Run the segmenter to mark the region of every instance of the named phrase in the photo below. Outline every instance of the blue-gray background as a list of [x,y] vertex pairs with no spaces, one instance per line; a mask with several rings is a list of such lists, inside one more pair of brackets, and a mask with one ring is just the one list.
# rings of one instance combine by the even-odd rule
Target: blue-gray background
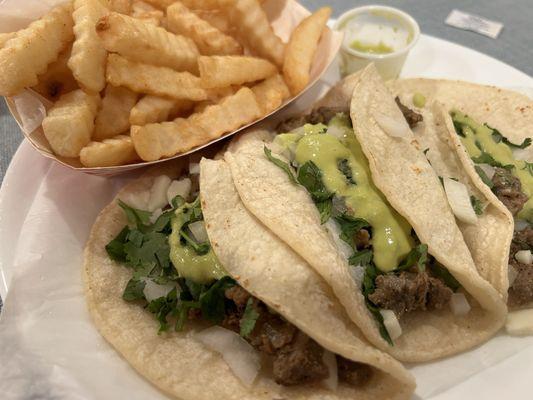
[[[458,43],[470,47],[499,59],[533,76],[533,35],[532,31],[533,17],[533,0],[394,0],[374,2],[366,1],[335,0],[299,0],[307,7],[312,10],[324,5],[330,5],[334,10],[334,16],[338,16],[345,11],[353,7],[368,4],[383,4],[400,8],[412,15],[420,25],[422,32]],[[452,28],[443,23],[450,12],[454,8],[476,14],[486,18],[504,23],[504,29],[496,40],[473,33]],[[0,100],[0,183],[1,183],[8,165],[22,138],[17,126],[8,112],[4,101]],[[453,64],[459,60],[448,60]],[[483,69],[483,64],[478,67]]]

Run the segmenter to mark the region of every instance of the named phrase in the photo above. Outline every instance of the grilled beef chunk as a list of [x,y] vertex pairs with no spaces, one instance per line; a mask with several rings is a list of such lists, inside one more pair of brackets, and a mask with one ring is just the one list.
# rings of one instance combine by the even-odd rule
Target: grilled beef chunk
[[365,229],[360,229],[355,235],[355,240],[356,248],[359,250],[365,249],[370,247],[370,233]]
[[[278,384],[289,385],[317,382],[327,378],[329,371],[323,360],[324,349],[312,339],[276,313],[271,312],[265,304],[253,297],[238,284],[225,291],[225,296],[228,301],[225,318],[222,323],[223,327],[240,333],[240,323],[249,300],[253,299],[252,306],[259,315],[257,319],[253,330],[246,340],[259,351],[272,357],[274,379]],[[339,378],[349,384],[354,385],[362,385],[370,379],[372,371],[370,366],[353,362],[337,355],[339,370]]]
[[361,386],[367,383],[370,379],[372,375],[372,369],[368,365],[355,362],[344,358],[340,356],[336,357],[337,362],[338,374],[339,380],[340,380],[354,386]]
[[306,382],[320,381],[328,377],[328,369],[323,361],[323,348],[302,332],[298,331],[293,341],[279,350],[274,357],[273,364],[273,372],[276,383],[284,385],[294,385]]
[[420,114],[412,110],[406,106],[402,104],[398,96],[395,99],[396,103],[400,109],[410,128],[411,128],[415,127],[418,123],[423,121],[423,116]]
[[496,168],[492,181],[494,185],[492,190],[503,204],[507,207],[512,214],[515,215],[520,211],[528,199],[527,195],[522,192],[520,180],[511,174],[509,170],[502,168]]
[[379,275],[375,281],[376,288],[374,292],[368,296],[371,301],[380,308],[393,310],[399,319],[405,313],[417,310],[425,310],[440,309],[444,307],[449,301],[453,292],[439,279],[430,276],[425,272],[402,272],[398,275],[393,274]]
[[291,117],[283,121],[277,126],[276,131],[282,133],[289,132],[293,130],[302,126],[307,123],[314,124],[322,123],[324,124],[328,124],[330,120],[334,117],[339,113],[349,113],[349,108],[333,107],[320,107],[314,110],[309,114],[303,116],[299,116]]
[[533,265],[520,263],[515,258],[516,252],[522,250],[533,250],[533,229],[531,226],[515,233],[511,246],[509,258],[509,264],[516,270],[518,274],[515,280],[509,289],[509,304],[512,306],[520,306],[528,304],[533,301]]

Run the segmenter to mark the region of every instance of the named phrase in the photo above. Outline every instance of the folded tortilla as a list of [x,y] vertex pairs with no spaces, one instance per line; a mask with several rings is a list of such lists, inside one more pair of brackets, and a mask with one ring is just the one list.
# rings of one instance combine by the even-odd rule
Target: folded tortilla
[[[422,149],[429,148],[427,156],[438,175],[456,178],[467,187],[468,191],[486,205],[476,224],[458,223],[481,276],[491,283],[500,293],[503,298],[507,301],[509,282],[508,276],[509,250],[513,236],[514,224],[513,217],[507,208],[481,179],[475,169],[475,165],[455,130],[450,113],[453,109],[469,116],[480,123],[495,128],[513,143],[522,143],[524,139],[532,137],[533,117],[533,101],[525,95],[495,87],[457,81],[425,79],[405,79],[389,82],[388,87],[406,106],[415,109],[423,115],[424,122],[415,128],[415,136]],[[417,92],[426,98],[425,106],[421,108],[413,107],[412,98]],[[533,144],[526,148],[530,161],[533,157]]]
[[[229,273],[246,289],[327,349],[346,358],[373,366],[372,379],[361,387],[353,387],[340,383],[337,390],[333,392],[317,385],[286,387],[275,384],[271,378],[259,376],[251,388],[245,387],[229,368],[221,355],[209,349],[196,339],[194,333],[205,326],[189,320],[185,331],[158,334],[158,323],[152,314],[138,305],[122,300],[123,289],[131,277],[131,271],[110,259],[104,246],[119,233],[127,221],[116,200],[104,209],[94,224],[85,252],[84,279],[88,307],[97,328],[109,343],[146,379],[170,396],[182,399],[319,399],[409,399],[414,389],[414,379],[396,360],[369,345],[358,330],[349,320],[331,292],[329,286],[297,255],[248,212],[241,203],[233,184],[229,169],[224,161],[203,160],[201,164],[201,195],[207,230],[215,252]],[[179,163],[166,164],[127,186],[116,197],[123,199],[138,196],[150,189],[156,176],[160,174],[178,178],[183,166]]]
[[320,222],[320,216],[306,189],[291,183],[286,174],[264,156],[263,147],[272,139],[265,133],[248,133],[232,144],[225,156],[241,199],[248,210],[310,264],[329,284],[349,316],[371,343],[402,361],[418,362],[431,360],[464,351],[487,340],[504,324],[506,307],[497,291],[479,275],[469,250],[459,229],[437,176],[422,153],[417,149],[414,136],[399,139],[391,137],[381,129],[372,116],[377,109],[382,113],[400,113],[395,103],[372,65],[361,73],[349,77],[333,88],[319,104],[335,107],[346,107],[351,104],[351,117],[357,138],[368,160],[374,183],[395,210],[409,222],[422,242],[428,245],[429,251],[459,282],[468,294],[472,309],[466,317],[455,316],[450,309],[411,312],[401,318],[402,334],[391,347],[381,336],[377,324],[367,308],[360,288],[350,274],[347,260],[340,252],[331,236]]

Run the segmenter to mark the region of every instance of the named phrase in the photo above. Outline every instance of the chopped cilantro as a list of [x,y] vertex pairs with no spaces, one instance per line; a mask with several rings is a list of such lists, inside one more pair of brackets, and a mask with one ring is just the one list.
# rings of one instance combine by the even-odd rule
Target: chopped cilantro
[[427,244],[420,244],[409,252],[405,258],[399,265],[397,268],[397,271],[402,271],[410,268],[416,266],[419,272],[425,272],[426,264],[428,260],[428,248]]
[[378,307],[369,300],[368,296],[375,291],[375,280],[379,274],[379,272],[373,264],[368,264],[365,269],[365,273],[363,278],[362,291],[365,298],[365,302],[368,309],[377,321],[382,338],[388,342],[392,346],[394,345],[392,340],[384,324],[383,316],[381,314]]
[[146,283],[143,281],[133,278],[128,281],[128,282],[122,296],[124,300],[128,301],[132,301],[136,300],[145,299],[143,291],[145,287]]
[[259,314],[254,307],[252,298],[249,298],[243,316],[240,321],[240,336],[247,338],[253,330],[255,326],[256,322],[259,317]]
[[454,292],[461,287],[460,283],[456,280],[454,276],[443,266],[439,264],[435,259],[430,268],[434,275],[441,279],[447,286],[451,288]]
[[297,175],[297,182],[307,189],[319,211],[321,218],[321,223],[325,223],[331,216],[332,204],[332,200],[334,193],[328,191],[322,180],[322,174],[319,168],[311,161],[308,161],[299,168]]
[[225,313],[225,290],[230,288],[236,284],[235,280],[228,276],[226,276],[217,281],[208,289],[199,296],[200,308],[201,309],[203,318],[216,323],[220,322],[223,320]]
[[476,172],[477,172],[481,179],[488,187],[492,189],[494,186],[493,182],[492,181],[486,174],[484,170],[480,167],[476,165],[475,168]]
[[525,161],[524,160],[525,164],[523,170],[527,170],[532,177],[533,175],[533,163],[532,163]]
[[497,143],[503,142],[504,143],[511,147],[523,149],[527,148],[532,143],[532,139],[528,138],[524,139],[522,143],[518,144],[513,143],[511,142],[505,137],[496,129],[489,126],[489,125],[485,124],[485,126],[493,131],[492,135],[492,139]]
[[478,199],[475,196],[471,195],[470,198],[471,203],[476,215],[480,215],[483,214],[483,203]]
[[296,184],[298,183],[290,166],[285,162],[273,156],[271,150],[266,146],[264,146],[264,152],[266,156],[269,160],[270,161],[283,170],[288,176],[292,183]]
[[160,324],[159,333],[163,332],[168,330],[168,316],[178,316],[178,300],[177,289],[175,288],[164,297],[161,297],[150,302],[147,307],[148,311],[149,311],[155,315]]
[[332,208],[332,198],[324,200],[323,201],[315,202],[315,204],[320,214],[321,223],[323,224],[328,221],[331,216]]
[[371,226],[365,219],[353,217],[345,213],[335,217],[335,221],[336,221],[340,228],[341,232],[340,238],[352,247],[352,249],[357,250],[355,240],[355,236],[361,229],[366,228],[370,228]]
[[349,257],[349,261],[348,259],[350,265],[359,265],[364,266],[368,265],[372,262],[373,256],[373,251],[369,249],[365,249],[360,251],[355,251],[353,255]]
[[515,167],[511,164],[504,165],[494,159],[490,154],[483,151],[482,150],[480,156],[471,158],[473,161],[478,164],[487,164],[491,166],[496,167],[502,168],[510,170],[511,169]]
[[347,159],[339,159],[337,163],[337,167],[340,172],[345,176],[347,182],[352,185],[356,185],[356,183],[353,177],[353,173],[351,168]]
[[119,200],[118,202],[119,206],[123,209],[127,217],[128,221],[130,225],[138,228],[139,229],[144,226],[149,224],[149,221],[151,216],[151,212],[147,211],[140,210],[132,207],[123,202],[124,201]]

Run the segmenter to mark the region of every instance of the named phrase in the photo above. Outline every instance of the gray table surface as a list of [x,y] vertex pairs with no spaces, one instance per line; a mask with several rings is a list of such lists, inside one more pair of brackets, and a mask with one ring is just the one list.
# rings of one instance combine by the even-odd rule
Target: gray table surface
[[[533,76],[533,35],[531,29],[531,22],[533,18],[533,0],[394,0],[375,2],[366,1],[332,0],[300,0],[307,8],[314,9],[324,5],[331,5],[334,10],[334,16],[338,16],[345,11],[353,7],[368,4],[383,4],[392,6],[402,9],[412,15],[419,23],[423,33],[442,38],[477,50],[499,59]],[[496,40],[471,32],[459,30],[445,25],[444,21],[451,10],[455,8],[475,14],[504,23],[504,29]],[[0,100],[0,184],[11,159],[22,139],[18,126],[10,115],[4,102]]]

